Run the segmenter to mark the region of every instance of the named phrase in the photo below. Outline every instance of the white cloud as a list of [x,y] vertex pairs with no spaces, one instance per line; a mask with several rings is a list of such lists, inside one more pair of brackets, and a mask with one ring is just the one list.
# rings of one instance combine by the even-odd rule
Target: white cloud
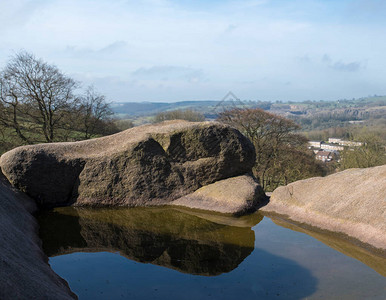
[[136,70],[131,74],[136,78],[141,78],[146,80],[153,79],[165,81],[174,80],[185,80],[189,82],[197,82],[203,78],[203,71],[199,69],[189,68],[191,67],[167,66],[153,66],[149,68],[142,67]]
[[211,2],[197,1],[185,5],[171,0],[112,1],[102,0],[52,0],[48,1],[2,0],[0,4],[2,42],[0,46],[0,64],[4,64],[7,57],[19,49],[23,48],[50,62],[54,63],[68,74],[76,74],[77,78],[92,83],[111,98],[117,97],[121,100],[134,100],[140,98],[146,100],[181,100],[219,98],[228,90],[232,90],[242,98],[269,100],[284,99],[308,99],[355,97],[370,94],[386,94],[383,82],[386,72],[382,66],[386,64],[386,43],[383,30],[385,23],[353,22],[345,13],[351,9],[335,2],[313,1],[215,1]]

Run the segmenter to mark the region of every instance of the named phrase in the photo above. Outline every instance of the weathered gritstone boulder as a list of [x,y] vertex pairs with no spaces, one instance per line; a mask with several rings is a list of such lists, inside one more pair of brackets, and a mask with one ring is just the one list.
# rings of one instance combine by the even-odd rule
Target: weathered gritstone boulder
[[86,141],[65,143],[44,144],[20,147],[6,153],[0,159],[0,165],[4,174],[13,185],[34,198],[40,206],[56,206],[72,204],[79,206],[87,205],[94,206],[138,206],[164,204],[186,195],[204,186],[220,180],[250,172],[255,160],[254,146],[238,131],[228,126],[213,122],[194,123],[183,121],[170,121],[158,124],[136,127],[114,135]]
[[38,236],[38,226],[34,218],[31,213],[36,210],[36,206],[32,199],[12,188],[0,172],[0,299],[77,299],[76,295],[71,292],[66,281],[53,272],[47,262],[48,259],[40,248],[41,242]]
[[201,188],[190,194],[180,198],[170,203],[170,204],[188,207],[198,209],[210,210],[223,213],[240,214],[250,211],[255,210],[258,205],[265,199],[265,194],[261,186],[256,183],[253,178],[247,175],[243,175],[219,181]]
[[267,212],[272,212],[288,216],[292,220],[335,232],[346,234],[372,246],[386,251],[386,165],[382,166],[364,169],[350,169],[322,178],[314,178],[298,181],[277,189],[273,192],[269,204],[259,210]]

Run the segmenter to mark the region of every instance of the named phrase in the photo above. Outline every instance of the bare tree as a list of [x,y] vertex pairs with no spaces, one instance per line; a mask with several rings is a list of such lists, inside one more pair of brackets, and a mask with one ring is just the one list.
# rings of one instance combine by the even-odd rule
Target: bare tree
[[306,146],[307,140],[304,136],[300,135],[295,132],[300,126],[291,120],[285,118],[256,108],[252,109],[236,109],[238,108],[220,113],[218,120],[225,123],[229,124],[238,129],[248,137],[254,145],[256,150],[256,161],[254,169],[255,176],[259,179],[260,183],[265,190],[272,190],[281,184],[286,184],[292,181],[321,174],[320,166],[316,162],[312,154],[308,152]]
[[29,139],[23,134],[22,126],[20,123],[19,116],[21,115],[20,110],[20,99],[18,94],[15,85],[12,81],[7,80],[7,77],[2,73],[0,76],[0,124],[3,130],[10,128],[14,130],[18,137],[25,143],[30,143]]
[[83,95],[79,93],[79,85],[76,81],[62,73],[56,66],[47,63],[27,52],[23,51],[13,56],[0,74],[0,153],[23,144],[33,144],[39,142],[71,141],[109,134],[119,131],[112,116],[112,112],[104,96],[98,93],[90,86]]
[[63,74],[56,66],[50,65],[31,54],[26,52],[20,52],[14,56],[6,66],[1,75],[2,91],[1,101],[13,114],[13,127],[17,131],[20,138],[27,140],[21,131],[21,127],[19,121],[27,117],[35,126],[38,125],[44,137],[46,142],[54,142],[56,131],[62,126],[61,122],[65,119],[64,117],[72,110],[78,99],[74,95],[74,91],[77,87],[77,83],[71,78]]
[[95,91],[94,87],[90,86],[92,87],[88,87],[84,95],[81,99],[82,124],[81,128],[84,133],[84,137],[87,139],[91,138],[94,134],[102,134],[109,130],[111,126],[110,121],[113,114],[108,103],[106,101],[104,96],[100,94]]

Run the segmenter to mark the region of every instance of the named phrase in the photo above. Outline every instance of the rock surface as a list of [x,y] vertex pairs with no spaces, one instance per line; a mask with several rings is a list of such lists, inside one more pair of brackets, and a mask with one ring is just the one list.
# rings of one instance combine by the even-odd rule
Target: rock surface
[[183,121],[169,121],[158,124],[136,127],[114,135],[81,142],[46,144],[19,147],[4,154],[0,159],[0,166],[4,174],[13,185],[36,200],[39,205],[51,207],[72,204],[76,206],[140,206],[165,204],[193,192],[202,187],[220,180],[250,172],[255,160],[254,146],[238,131],[228,126],[213,122],[194,123]]
[[52,271],[47,262],[47,258],[40,247],[41,242],[37,234],[37,224],[31,212],[35,210],[35,205],[33,200],[21,193],[14,190],[6,181],[4,177],[0,174],[0,283],[0,299],[72,299],[77,298],[70,290],[66,282]]
[[273,192],[269,203],[259,210],[267,212],[272,212],[288,216],[292,220],[335,232],[340,232],[379,249],[384,252],[386,247],[386,165],[364,169],[350,169],[322,178],[313,178],[295,182],[277,189]]
[[201,188],[190,194],[180,198],[170,203],[172,205],[177,205],[192,208],[210,210],[223,213],[240,214],[256,209],[260,202],[266,198],[263,189],[255,181],[251,176],[243,175],[219,181]]

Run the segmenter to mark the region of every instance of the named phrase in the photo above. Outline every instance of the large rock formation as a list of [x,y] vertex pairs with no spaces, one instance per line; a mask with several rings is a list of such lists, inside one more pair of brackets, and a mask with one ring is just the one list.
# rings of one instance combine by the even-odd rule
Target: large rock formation
[[369,244],[376,248],[386,250],[386,165],[377,167],[364,169],[351,169],[322,178],[313,178],[295,182],[283,187],[277,188],[272,194],[269,204],[260,209],[266,212],[272,212],[288,216],[292,220],[335,232],[339,232],[355,238],[364,243]]
[[254,148],[250,141],[239,132],[231,127],[212,122],[193,123],[182,121],[170,121],[159,124],[136,127],[114,135],[81,142],[46,144],[20,147],[6,153],[0,159],[1,169],[10,182],[36,200],[40,206],[56,206],[72,204],[79,206],[89,205],[94,206],[112,205],[117,206],[137,206],[165,204],[191,193],[204,186],[226,178],[237,176],[250,172],[255,160]]
[[35,210],[35,205],[33,200],[21,193],[14,190],[0,173],[0,299],[72,299],[77,298],[70,290],[66,282],[53,272],[47,263],[48,259],[40,248],[41,242],[37,234],[37,224],[31,212]]

